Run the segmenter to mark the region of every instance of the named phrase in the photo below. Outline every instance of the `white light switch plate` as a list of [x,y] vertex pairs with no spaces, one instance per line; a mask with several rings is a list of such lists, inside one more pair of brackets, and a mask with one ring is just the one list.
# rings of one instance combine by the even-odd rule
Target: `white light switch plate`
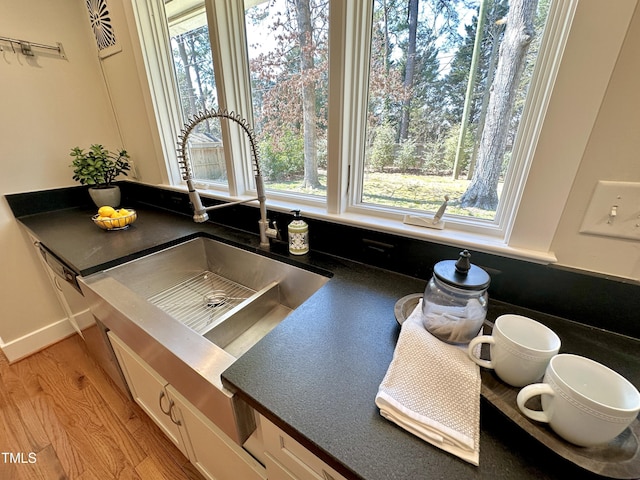
[[599,181],[597,185],[585,215],[580,232],[613,237],[640,240],[640,183],[634,182]]

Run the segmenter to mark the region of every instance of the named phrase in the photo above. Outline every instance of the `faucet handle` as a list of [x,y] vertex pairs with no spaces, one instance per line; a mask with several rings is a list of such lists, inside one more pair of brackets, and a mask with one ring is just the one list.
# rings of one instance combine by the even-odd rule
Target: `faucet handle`
[[266,233],[269,238],[275,238],[273,239],[282,240],[281,235],[279,229],[278,229],[276,220],[271,221],[273,222],[269,222],[274,226],[272,227],[267,228]]

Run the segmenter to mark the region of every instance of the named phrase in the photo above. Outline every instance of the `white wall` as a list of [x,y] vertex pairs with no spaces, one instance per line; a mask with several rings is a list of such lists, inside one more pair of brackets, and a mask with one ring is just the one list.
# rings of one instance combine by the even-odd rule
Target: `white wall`
[[[1,41],[0,64],[0,194],[39,190],[73,185],[70,150],[74,146],[87,147],[93,143],[101,143],[110,149],[126,148],[135,161],[148,154],[151,161],[136,162],[141,177],[150,182],[160,182],[160,177],[152,140],[126,24],[118,11],[113,11],[118,27],[116,31],[123,48],[122,52],[100,61],[95,40],[89,25],[86,2],[82,0],[22,0],[18,2],[0,2],[0,35],[42,44],[62,42],[67,58],[62,60],[56,53],[34,48],[36,57],[28,57],[14,52],[8,43]],[[3,274],[0,278],[0,345],[15,343],[37,332],[38,341],[47,342],[47,329],[54,330],[65,318],[34,250],[28,243],[26,236],[15,220],[4,198],[0,202],[0,247]],[[107,89],[102,69],[106,72],[118,70]],[[118,109],[118,127],[109,95]]]
[[[96,49],[88,24],[86,7],[83,1],[52,2],[47,0],[26,0],[19,2],[0,2],[0,35],[45,44],[63,43],[67,60],[34,48],[37,56],[29,58],[14,52],[7,43],[1,42],[3,50],[0,54],[0,96],[2,100],[2,113],[0,117],[0,161],[3,169],[0,178],[0,194],[73,185],[69,153],[71,147],[99,142],[117,149],[120,143],[97,60]],[[0,203],[0,250],[2,254],[3,274],[0,278],[0,294],[4,311],[0,317],[0,338],[6,343],[60,321],[64,315],[39,264],[35,251],[30,247],[4,199]]]
[[[579,229],[592,194],[598,180],[640,181],[640,7],[634,15],[588,142],[567,203],[554,239],[552,246],[561,264],[586,270],[640,280],[640,240],[625,240],[579,233]],[[640,216],[640,204],[637,211]]]

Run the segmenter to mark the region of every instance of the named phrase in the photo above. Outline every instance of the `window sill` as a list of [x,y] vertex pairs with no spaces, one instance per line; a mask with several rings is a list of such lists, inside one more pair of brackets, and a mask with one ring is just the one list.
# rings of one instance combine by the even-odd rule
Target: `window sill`
[[[396,220],[354,213],[328,214],[324,209],[310,203],[305,202],[302,209],[301,202],[292,203],[279,199],[267,199],[267,206],[269,210],[287,213],[294,209],[301,209],[307,217],[349,226],[369,229],[391,234],[463,248],[541,264],[548,264],[555,263],[557,259],[553,252],[546,252],[511,246],[499,238],[474,232],[465,232],[448,226],[444,215],[445,226],[443,230],[432,229],[407,225]],[[198,190],[202,197],[225,201],[234,201],[254,198],[251,196],[231,197],[222,193],[204,190]],[[185,186],[159,185],[160,187],[182,192],[187,191]],[[257,206],[257,202],[253,201],[246,204]]]
[[309,216],[336,223],[370,229],[411,238],[493,254],[515,259],[524,260],[541,264],[555,263],[557,259],[552,252],[544,252],[509,246],[498,238],[487,235],[457,230],[447,225],[446,220],[446,214],[443,218],[445,225],[444,229],[440,230],[414,226],[405,224],[399,221],[359,214],[347,213],[339,215],[333,215],[322,212],[315,212],[308,209],[304,212]]

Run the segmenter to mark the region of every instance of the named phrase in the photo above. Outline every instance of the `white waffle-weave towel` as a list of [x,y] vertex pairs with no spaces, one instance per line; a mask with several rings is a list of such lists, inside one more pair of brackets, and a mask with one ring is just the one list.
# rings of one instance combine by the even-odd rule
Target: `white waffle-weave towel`
[[375,400],[382,416],[422,439],[477,466],[479,462],[480,414],[480,399],[481,381],[479,367],[467,357],[466,348],[445,343],[430,334],[423,326],[421,312],[421,300],[413,312],[403,323],[392,361],[382,382]]

